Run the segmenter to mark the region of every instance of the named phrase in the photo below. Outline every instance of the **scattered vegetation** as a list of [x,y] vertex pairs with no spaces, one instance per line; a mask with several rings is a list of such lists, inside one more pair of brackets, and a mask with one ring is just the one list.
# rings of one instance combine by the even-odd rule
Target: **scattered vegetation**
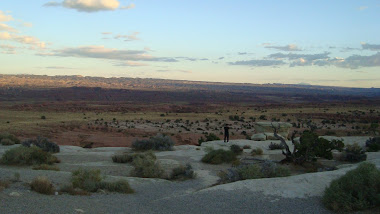
[[9,187],[10,183],[9,181],[4,181],[0,180],[0,192]]
[[235,160],[236,160],[236,153],[232,152],[234,151],[228,150],[219,149],[217,150],[211,150],[202,158],[202,162],[207,163],[213,164],[230,163]]
[[263,162],[265,163],[240,166],[235,168],[231,168],[226,171],[222,171],[218,174],[220,178],[219,183],[228,183],[237,181],[241,180],[252,179],[267,178],[278,177],[282,177],[289,176],[291,171],[287,168],[283,166],[276,164],[272,162]]
[[22,145],[26,147],[31,147],[32,145],[40,148],[44,151],[53,153],[57,153],[60,151],[60,147],[55,143],[46,138],[40,137],[35,138],[37,139],[29,139],[23,142]]
[[174,180],[182,180],[193,179],[195,176],[194,170],[193,170],[191,165],[190,164],[186,164],[186,166],[182,166],[182,165],[173,169],[169,179]]
[[371,208],[380,206],[380,170],[373,164],[364,162],[360,164],[357,168],[348,172],[343,176],[333,181],[328,188],[326,188],[322,201],[326,207],[336,212],[345,212],[359,210],[363,210]]
[[260,148],[255,148],[257,149],[253,149],[252,148],[251,155],[255,156],[256,155],[262,155],[263,154],[263,150]]
[[237,155],[238,155],[242,154],[243,150],[239,145],[236,145],[234,144],[230,146],[230,150]]
[[174,142],[169,136],[167,136],[160,134],[158,134],[154,137],[149,138],[151,139],[145,140],[136,140],[132,143],[132,147],[134,150],[141,151],[153,150],[162,151],[169,151],[173,150]]
[[243,149],[251,149],[251,146],[249,145],[245,145],[244,144]]
[[106,190],[111,192],[128,193],[132,193],[134,192],[127,181],[121,180],[114,182],[106,182],[101,180],[103,180],[100,173],[100,170],[90,170],[80,169],[73,172],[71,182],[72,180],[72,186],[66,186],[63,190],[61,189],[62,192],[68,192],[69,194],[80,195],[85,195],[84,192],[78,191],[74,188],[78,188],[88,192],[95,192],[101,189]]
[[55,193],[55,189],[53,185],[50,180],[46,177],[37,177],[32,181],[30,185],[31,189],[32,190],[39,193],[49,195],[51,195]]
[[346,148],[343,153],[343,159],[344,161],[353,162],[358,162],[365,161],[367,157],[367,156],[365,153],[364,149],[360,147],[357,143],[352,144],[354,145],[347,145]]
[[15,136],[11,134],[7,133],[1,133],[0,136],[0,144],[5,145],[9,145],[20,144],[20,140]]
[[90,195],[90,193],[84,190],[77,188],[75,188],[71,185],[65,185],[59,189],[59,192],[62,193],[67,193],[71,195],[77,195],[86,196]]
[[40,164],[42,165],[37,165],[33,166],[33,168],[31,169],[36,170],[47,170],[56,171],[60,171],[60,169],[56,166],[44,164]]
[[277,143],[276,143],[271,142],[269,146],[269,149],[272,150],[282,150],[286,148],[281,144]]
[[132,162],[133,158],[131,154],[116,154],[118,155],[113,155],[112,158],[113,162],[118,163],[127,163]]
[[366,142],[367,151],[370,152],[376,152],[380,150],[380,137],[373,137],[375,138],[371,138],[368,140]]
[[1,161],[2,164],[13,165],[23,165],[48,164],[50,165],[59,162],[58,158],[57,158],[50,153],[46,152],[41,149],[37,147],[26,147],[20,146],[6,151],[3,155]]
[[203,142],[213,141],[220,140],[220,138],[214,134],[212,133],[207,133],[209,134],[205,134],[205,138],[201,137],[198,141],[198,145],[200,146]]
[[132,171],[132,175],[137,177],[148,178],[161,178],[163,175],[163,171],[161,167],[156,161],[156,157],[153,153],[149,153],[143,154],[144,153],[137,155],[133,158],[132,165],[135,167]]

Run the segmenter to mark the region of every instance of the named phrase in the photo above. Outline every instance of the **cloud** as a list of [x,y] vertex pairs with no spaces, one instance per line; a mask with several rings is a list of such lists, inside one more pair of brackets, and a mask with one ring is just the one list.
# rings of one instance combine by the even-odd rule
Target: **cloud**
[[206,58],[200,58],[186,57],[174,57],[177,59],[181,59],[194,62],[197,61],[207,61],[210,59]]
[[363,43],[361,44],[363,49],[365,49],[375,51],[380,51],[380,45],[371,44]]
[[248,53],[246,52],[238,52],[238,55],[246,55]]
[[137,32],[134,32],[130,35],[120,35],[120,34],[115,36],[114,38],[117,39],[124,39],[124,41],[128,41],[141,40],[136,36],[139,36],[137,35],[141,33]]
[[125,10],[131,9],[135,8],[135,4],[133,3],[129,4],[128,6],[124,6],[120,7],[120,9]]
[[192,73],[192,71],[186,70],[157,70],[157,72],[175,72],[188,73]]
[[18,31],[14,28],[5,24],[1,23],[0,24],[0,31],[16,32]]
[[113,33],[111,32],[102,32],[103,35],[111,35]]
[[126,61],[128,62],[124,62],[116,64],[115,66],[120,66],[133,67],[148,66],[148,64],[139,62],[131,61]]
[[272,66],[276,66],[283,65],[286,63],[281,60],[271,60],[264,59],[260,60],[255,60],[241,61],[231,62],[228,64],[233,65],[239,65],[257,67]]
[[89,58],[108,59],[126,61],[135,61],[168,62],[177,62],[179,61],[173,58],[163,57],[155,57],[150,55],[144,50],[120,50],[112,48],[107,48],[103,46],[83,46],[81,47],[67,48],[53,51],[52,53],[40,54],[42,56],[50,56],[73,57]]
[[380,66],[380,52],[377,52],[376,54],[368,56],[354,55],[350,56],[340,63],[336,64],[336,65],[340,67],[347,68],[356,69],[362,67],[375,67]]
[[1,51],[1,53],[10,54],[14,54],[16,53],[15,48],[16,50],[16,47],[11,45],[0,45],[0,48],[4,51]]
[[218,60],[222,60],[226,57],[219,57]]
[[58,66],[49,66],[44,68],[49,69],[53,69],[58,70],[67,69],[71,69],[73,68]]
[[361,11],[368,9],[368,6],[360,6],[358,9]]
[[268,45],[264,45],[266,43],[262,44],[265,46],[265,48],[271,49],[275,49],[283,51],[300,51],[302,50],[298,48],[297,45],[293,44],[291,44],[284,46],[278,46]]
[[297,60],[302,58],[308,60],[308,61],[313,60],[324,59],[329,58],[329,56],[330,52],[323,52],[325,53],[315,54],[296,54],[290,53],[286,54],[280,53],[271,54],[267,57],[269,58],[280,59]]
[[11,34],[10,34],[7,32],[0,32],[0,40],[8,40],[12,38]]
[[0,22],[7,22],[13,20],[12,16],[10,15],[5,14],[4,12],[0,10]]
[[135,7],[136,6],[132,3],[127,6],[120,6],[120,2],[117,0],[65,0],[61,2],[51,1],[43,5],[43,6],[48,7],[64,7],[70,9],[74,9],[80,12],[89,12],[108,11],[112,11],[118,9],[131,9]]

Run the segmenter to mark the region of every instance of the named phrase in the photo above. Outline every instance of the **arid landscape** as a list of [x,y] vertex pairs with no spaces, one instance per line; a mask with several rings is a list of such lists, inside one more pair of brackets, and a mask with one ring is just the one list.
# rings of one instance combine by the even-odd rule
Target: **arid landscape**
[[[357,162],[347,161],[347,150],[333,149],[331,158],[316,156],[319,160],[296,164],[300,159],[296,155],[293,140],[309,131],[331,142],[342,141],[345,149],[355,144],[366,151],[366,142],[379,134],[380,106],[380,89],[339,88],[318,86],[229,84],[217,83],[162,80],[99,78],[71,76],[60,77],[15,75],[2,75],[0,79],[0,133],[10,133],[22,142],[42,136],[59,145],[61,151],[55,155],[59,160],[51,170],[33,170],[28,166],[0,165],[1,179],[13,182],[0,195],[3,204],[9,204],[1,209],[5,212],[22,212],[22,208],[13,207],[14,198],[25,198],[47,212],[52,212],[53,207],[60,207],[59,213],[112,213],[123,212],[127,206],[134,206],[134,212],[158,213],[189,213],[183,210],[176,210],[175,201],[181,206],[192,204],[191,212],[203,213],[214,212],[229,213],[238,208],[217,207],[220,202],[210,198],[219,197],[228,200],[227,204],[242,203],[244,193],[250,195],[244,200],[259,200],[253,203],[244,202],[245,206],[238,210],[247,212],[257,206],[269,214],[280,208],[292,213],[305,213],[305,207],[291,208],[300,204],[308,204],[310,212],[329,213],[320,200],[331,181],[356,168]],[[83,169],[99,170],[107,182],[113,182],[124,178],[135,192],[126,198],[109,190],[99,189],[89,196],[69,196],[88,193],[74,192],[64,193],[71,174]],[[160,139],[162,135],[174,145],[169,151],[154,151],[155,165],[163,170],[160,175],[136,175],[136,163],[124,163],[124,157],[140,154],[136,146],[153,139]],[[39,176],[44,176],[53,182],[57,196],[40,196],[23,187]],[[254,166],[267,167],[268,164],[284,172],[273,177],[287,177],[253,179],[245,175],[244,167]],[[204,159],[210,151],[229,151],[231,146],[232,151],[237,151],[233,161],[220,164],[208,164]],[[194,179],[179,181],[172,178],[175,169],[190,164]],[[285,161],[284,147],[271,148],[272,144],[281,145],[282,141],[273,134],[279,126],[278,132],[293,153],[294,163]],[[366,160],[379,168],[379,152],[366,152]],[[46,207],[38,200],[56,200],[49,197],[58,199],[61,203],[72,204],[70,209],[62,207],[57,201]],[[148,207],[137,206],[135,201],[141,201],[145,197],[153,197]],[[230,143],[223,142],[224,129],[227,123],[230,128]],[[5,156],[7,150],[20,147],[16,145],[8,146],[3,144],[0,148],[0,154]],[[122,201],[126,205],[110,207],[114,200]],[[171,205],[163,209],[159,204],[162,200]],[[88,206],[96,200],[103,200],[96,206]],[[198,209],[194,203],[199,203],[204,208]],[[216,203],[205,209],[207,203]],[[37,209],[30,208],[34,214]],[[374,207],[370,212],[378,211]],[[96,85],[105,87],[92,87]],[[75,197],[75,202],[70,202]]]

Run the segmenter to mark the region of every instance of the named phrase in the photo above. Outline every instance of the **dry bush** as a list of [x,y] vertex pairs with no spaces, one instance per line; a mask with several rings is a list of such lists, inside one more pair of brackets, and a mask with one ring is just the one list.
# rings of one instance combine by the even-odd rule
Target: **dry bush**
[[193,170],[191,165],[190,164],[186,164],[186,166],[182,166],[182,165],[173,169],[171,174],[170,177],[171,180],[184,180],[191,179],[195,178],[195,175],[194,170]]
[[28,147],[20,146],[6,151],[3,155],[1,161],[1,163],[9,165],[24,165],[45,164],[51,164],[59,162],[58,158],[54,156],[50,153],[46,152],[41,149],[37,147]]
[[235,160],[236,160],[236,153],[230,150],[228,151],[222,149],[214,150],[211,149],[202,159],[202,162],[207,163],[213,164],[230,163]]
[[66,185],[62,187],[61,187],[59,191],[61,193],[67,193],[71,195],[75,195],[86,196],[90,195],[90,193],[84,190],[77,188],[75,188],[71,185]]
[[255,156],[253,155],[262,155],[263,154],[263,150],[260,148],[255,148],[257,149],[252,149],[251,154],[251,155]]
[[0,144],[6,146],[13,145],[16,143],[13,141],[9,139],[5,138],[3,139],[1,139]]
[[132,164],[135,167],[132,171],[132,175],[137,177],[150,178],[162,178],[163,174],[163,171],[161,167],[156,161],[156,156],[152,157],[147,155],[143,156],[138,156],[134,158]]
[[50,180],[46,177],[38,177],[34,179],[30,185],[30,186],[32,190],[42,194],[50,195],[54,194],[55,190],[54,186],[53,185]]
[[10,183],[9,181],[4,181],[0,180],[0,192],[9,187]]
[[56,166],[49,165],[45,164],[40,164],[42,165],[37,165],[33,166],[33,168],[31,169],[36,170],[47,170],[56,171],[60,171],[60,169]]

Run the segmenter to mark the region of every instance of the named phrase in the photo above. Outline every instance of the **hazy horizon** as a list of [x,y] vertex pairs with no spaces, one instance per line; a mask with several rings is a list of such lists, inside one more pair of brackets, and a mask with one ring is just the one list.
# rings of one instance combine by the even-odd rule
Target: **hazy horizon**
[[107,0],[34,0],[3,1],[0,10],[0,38],[1,74],[71,75],[110,77],[154,78],[165,79],[216,82],[264,84],[270,83],[291,84],[306,84],[326,86],[361,87],[361,88],[380,87],[380,23],[380,0],[360,1],[272,1],[268,2],[239,0],[226,4],[215,1],[197,1]]

